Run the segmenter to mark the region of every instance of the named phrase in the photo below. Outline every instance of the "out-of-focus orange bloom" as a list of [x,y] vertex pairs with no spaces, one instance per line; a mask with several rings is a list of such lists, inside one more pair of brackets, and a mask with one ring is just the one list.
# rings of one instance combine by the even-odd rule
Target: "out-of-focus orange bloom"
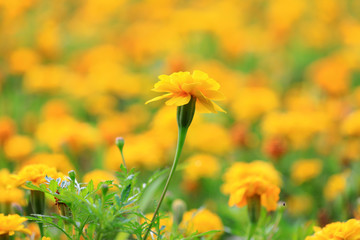
[[262,87],[247,87],[239,90],[238,92],[238,96],[242,96],[236,98],[233,102],[231,106],[235,116],[237,119],[247,121],[254,121],[263,114],[275,109],[279,106],[279,99],[276,93],[272,90],[268,88]]
[[16,132],[16,126],[14,122],[11,118],[7,117],[1,117],[0,120],[0,144],[3,144],[5,140],[9,138],[11,136]]
[[95,187],[96,188],[100,182],[108,181],[109,180],[113,180],[115,184],[117,182],[116,177],[111,173],[107,171],[103,170],[94,170],[90,172],[89,172],[84,175],[83,180],[84,183],[88,183],[92,180]]
[[193,180],[197,180],[203,177],[208,178],[215,177],[219,170],[220,170],[220,166],[218,160],[219,159],[217,159],[211,155],[205,154],[196,154],[187,159],[186,162],[187,164],[183,174],[184,178],[184,179]]
[[12,52],[10,56],[10,68],[11,72],[18,74],[20,74],[24,73],[32,68],[38,64],[39,64],[40,60],[38,53],[31,49],[21,48],[19,48]]
[[324,190],[324,194],[325,198],[329,201],[333,201],[334,200],[339,196],[344,193],[347,185],[346,180],[347,182],[348,172],[343,172],[345,173],[342,173],[331,176],[325,186]]
[[350,68],[347,61],[343,58],[339,56],[332,56],[319,60],[311,65],[309,71],[311,79],[322,89],[326,92],[331,95],[340,95],[345,94],[348,90],[350,82]]
[[[204,233],[213,230],[218,230],[223,231],[224,227],[222,222],[219,216],[218,216],[212,212],[206,209],[202,209],[198,210],[197,209],[193,209],[189,211],[188,211],[183,215],[183,219],[179,226],[181,228],[185,231],[187,235],[189,235],[194,232],[196,231],[199,233]],[[219,238],[222,234],[222,232],[215,234],[212,239],[219,239]]]
[[49,167],[53,167],[61,172],[66,173],[70,171],[70,170],[74,170],[74,167],[66,155],[62,154],[52,153],[54,154],[48,153],[37,153],[35,154],[23,161],[20,165],[24,167],[27,165],[37,164],[41,164],[45,165]]
[[33,151],[34,145],[33,141],[30,137],[19,135],[15,135],[8,139],[4,144],[4,152],[8,159],[16,161],[21,160],[22,160],[27,156]]
[[322,164],[321,160],[317,159],[304,159],[296,161],[292,166],[291,169],[291,177],[294,182],[298,184],[302,184],[304,182],[314,178],[320,174],[322,169]]

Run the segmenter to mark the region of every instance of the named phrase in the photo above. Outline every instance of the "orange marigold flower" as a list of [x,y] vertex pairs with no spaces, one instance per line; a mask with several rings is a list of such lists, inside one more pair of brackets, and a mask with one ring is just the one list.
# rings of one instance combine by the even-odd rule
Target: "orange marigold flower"
[[250,163],[238,162],[232,165],[228,171],[224,175],[225,182],[222,187],[223,192],[230,195],[229,204],[231,206],[235,205],[239,207],[247,205],[249,200],[254,198],[259,197],[262,205],[269,211],[275,210],[277,206],[277,202],[279,199],[280,188],[279,187],[282,183],[280,175],[276,169],[269,163],[261,161],[255,161]]
[[260,196],[261,204],[263,206],[269,211],[275,210],[277,206],[277,202],[279,199],[279,195],[280,191],[279,187],[260,177],[252,176],[254,177],[249,177],[241,181],[234,183],[233,190],[230,194],[229,205],[231,206],[235,205],[239,207],[247,206],[248,200],[256,196]]
[[314,227],[314,228],[315,233],[311,236],[307,236],[305,240],[323,240],[327,239],[346,240],[355,240],[360,239],[360,221],[355,219],[351,219],[346,222],[337,222],[331,223],[327,225],[323,228],[318,227]]
[[20,215],[14,214],[13,214],[5,216],[4,214],[0,214],[0,236],[5,234],[11,236],[15,234],[15,232],[22,232],[27,234],[31,234],[31,231],[28,229],[24,227],[23,222],[27,221],[27,218],[23,217],[18,216]]
[[151,102],[156,101],[167,98],[166,105],[172,106],[170,105],[181,106],[186,104],[190,102],[191,97],[195,97],[197,101],[197,107],[199,111],[216,113],[218,111],[225,112],[224,110],[211,100],[220,100],[224,99],[223,94],[219,92],[220,84],[211,78],[205,73],[196,69],[191,75],[189,72],[176,72],[169,75],[160,75],[159,77],[160,81],[155,84],[152,90],[156,92],[165,92],[166,94],[154,98],[146,102],[146,104]]
[[258,160],[250,163],[242,162],[237,162],[232,165],[227,171],[224,176],[225,183],[222,187],[223,192],[228,194],[234,191],[234,183],[241,181],[249,177],[256,176],[260,177],[277,186],[281,186],[282,182],[281,177],[278,171],[274,167],[271,163],[266,162]]

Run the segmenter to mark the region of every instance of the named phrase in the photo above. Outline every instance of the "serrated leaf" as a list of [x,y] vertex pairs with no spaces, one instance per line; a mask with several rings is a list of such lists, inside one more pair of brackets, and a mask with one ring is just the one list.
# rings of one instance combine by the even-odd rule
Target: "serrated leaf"
[[55,180],[51,180],[49,184],[49,190],[53,193],[55,193],[57,190],[58,185],[56,181]]
[[124,201],[127,200],[130,194],[131,188],[131,184],[128,184],[125,189],[124,188],[121,194],[121,203],[122,203],[126,202]]
[[92,180],[88,183],[87,188],[88,192],[92,192],[94,189],[94,185]]

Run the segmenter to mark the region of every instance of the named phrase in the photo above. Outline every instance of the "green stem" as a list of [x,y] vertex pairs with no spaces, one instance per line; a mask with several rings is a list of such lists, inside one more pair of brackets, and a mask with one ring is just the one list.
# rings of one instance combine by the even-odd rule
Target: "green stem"
[[0,236],[0,240],[9,240],[10,238],[11,237],[7,234],[3,234],[1,235]]
[[178,134],[178,139],[175,157],[174,158],[173,164],[168,177],[164,188],[157,206],[151,221],[144,236],[143,240],[146,240],[151,230],[151,228],[154,222],[163,200],[165,196],[171,180],[176,169],[177,164],[179,160],[185,140],[188,128],[181,128],[180,126]]
[[123,153],[123,151],[121,151],[121,155],[124,167],[125,167],[126,171],[128,171],[127,167]]
[[44,237],[44,232],[43,223],[39,222],[38,221],[39,230],[40,228],[40,233],[41,237]]
[[247,240],[251,240],[252,237],[255,232],[257,225],[256,223],[250,223],[247,235]]

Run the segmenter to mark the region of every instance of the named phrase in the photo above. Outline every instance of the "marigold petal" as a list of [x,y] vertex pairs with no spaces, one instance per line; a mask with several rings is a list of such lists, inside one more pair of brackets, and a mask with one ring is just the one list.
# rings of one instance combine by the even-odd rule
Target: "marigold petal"
[[208,111],[209,112],[216,113],[216,112],[213,102],[210,102],[212,101],[208,99],[201,93],[195,97],[199,98],[198,99],[200,104],[201,103]]
[[30,234],[32,233],[29,229],[25,228],[18,231],[25,233],[26,234],[32,235]]
[[209,78],[208,76],[209,75],[199,70],[194,70],[192,76],[194,79],[198,79],[205,80]]
[[220,106],[213,102],[213,104],[215,108],[215,110],[220,112],[227,113],[227,112],[220,107]]
[[224,95],[220,92],[215,90],[204,90],[206,91],[202,91],[203,95],[208,98],[214,100],[223,100],[225,99]]
[[166,100],[166,105],[171,106],[171,105],[180,106],[187,104],[190,100],[191,99],[191,95],[189,94],[187,95],[182,95],[174,96],[167,101]]
[[196,89],[196,87],[200,85],[202,83],[196,82],[194,83],[184,83],[182,86],[183,91],[188,92],[186,93],[190,93]]
[[168,98],[172,96],[174,94],[172,93],[168,93],[163,95],[162,95],[149,100],[144,104],[146,104],[156,101],[166,98]]
[[170,82],[170,80],[169,76],[165,75],[158,76],[161,81],[160,81],[155,84],[153,89],[152,90],[152,91],[159,92],[174,92],[179,91],[179,90],[178,86]]
[[214,80],[210,78],[209,78],[207,74],[203,72],[198,70],[194,70],[193,74],[192,75],[193,79],[195,79],[202,82],[202,88],[205,89],[217,90],[220,88],[220,84]]
[[229,202],[228,201],[229,206],[233,206],[236,205],[240,207],[244,205],[245,201],[244,203],[245,194],[245,190],[244,188],[240,188],[230,195]]
[[268,210],[266,211],[271,211],[276,210],[277,206],[277,201],[279,200],[279,196],[280,190],[278,187],[274,186],[273,188],[269,189],[266,193],[261,195],[261,204]]

